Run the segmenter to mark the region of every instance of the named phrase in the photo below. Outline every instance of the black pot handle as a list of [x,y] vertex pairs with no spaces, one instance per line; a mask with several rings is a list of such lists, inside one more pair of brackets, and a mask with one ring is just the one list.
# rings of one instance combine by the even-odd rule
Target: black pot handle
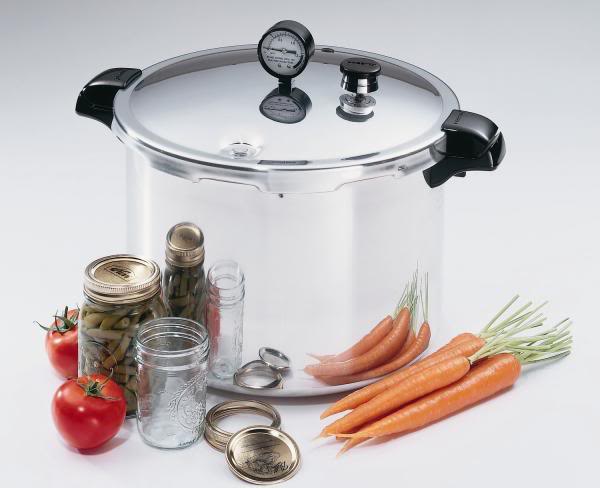
[[116,93],[121,89],[125,88],[129,85],[142,74],[142,70],[131,68],[112,68],[101,73],[88,82],[81,91],[78,97],[76,105],[76,113],[82,116],[94,119],[106,125],[110,128],[113,120],[113,104]]
[[431,188],[440,186],[453,176],[466,176],[466,171],[492,171],[496,169],[504,157],[506,149],[504,139],[496,124],[489,119],[476,113],[459,110],[453,110],[441,127],[447,136],[439,143],[435,145],[433,149],[441,159],[438,163],[422,172],[427,183]]

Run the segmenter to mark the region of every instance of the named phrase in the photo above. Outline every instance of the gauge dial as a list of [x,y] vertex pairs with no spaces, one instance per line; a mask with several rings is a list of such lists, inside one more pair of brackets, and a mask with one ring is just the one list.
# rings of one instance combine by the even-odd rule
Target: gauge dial
[[298,75],[303,71],[314,51],[314,42],[311,34],[305,27],[295,21],[283,21],[276,24],[264,34],[258,46],[258,53],[259,59],[264,68],[272,75],[280,79],[289,79]]
[[310,110],[312,104],[310,99],[307,94],[298,88],[293,88],[289,93],[276,89],[267,95],[260,105],[260,112],[266,117],[276,122],[287,124],[293,124],[302,121]]

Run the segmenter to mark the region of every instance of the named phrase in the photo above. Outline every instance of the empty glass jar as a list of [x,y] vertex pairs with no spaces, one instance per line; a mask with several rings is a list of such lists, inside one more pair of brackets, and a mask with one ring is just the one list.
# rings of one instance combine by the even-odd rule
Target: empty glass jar
[[209,345],[208,331],[200,323],[187,319],[168,317],[150,321],[140,327],[136,340],[136,352],[138,385],[137,400],[137,422],[138,430],[144,441],[152,446],[167,449],[187,447],[199,439],[204,432]]
[[243,332],[243,316],[245,289],[245,277],[239,265],[235,261],[223,260],[213,264],[207,275],[207,281],[208,301],[206,309],[206,321],[210,335],[211,345],[210,366],[212,374],[220,379],[227,379],[232,378],[236,370],[241,366],[242,358]]

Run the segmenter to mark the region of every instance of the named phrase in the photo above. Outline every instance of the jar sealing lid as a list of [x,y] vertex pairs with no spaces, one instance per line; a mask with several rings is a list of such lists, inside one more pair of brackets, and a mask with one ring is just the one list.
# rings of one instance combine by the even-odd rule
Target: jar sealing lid
[[84,277],[84,292],[90,298],[101,302],[112,303],[133,303],[143,301],[152,297],[160,291],[160,268],[154,261],[132,255],[121,254],[99,258],[88,265],[85,270]]
[[227,462],[232,472],[241,479],[254,484],[271,484],[288,480],[296,473],[300,465],[300,452],[296,443],[289,435],[282,431],[271,427],[261,426],[252,426],[236,433],[229,439],[226,449]]
[[177,224],[170,229],[167,235],[166,242],[166,259],[168,263],[176,266],[187,267],[195,266],[201,264],[204,260],[204,237],[200,228],[192,222],[183,222]]

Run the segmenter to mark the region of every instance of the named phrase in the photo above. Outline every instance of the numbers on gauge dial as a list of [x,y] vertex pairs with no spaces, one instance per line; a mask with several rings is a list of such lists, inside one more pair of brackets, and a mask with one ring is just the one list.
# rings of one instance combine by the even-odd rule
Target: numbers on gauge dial
[[286,31],[275,31],[268,34],[263,40],[261,47],[261,53],[264,62],[270,70],[280,76],[294,76],[301,71],[306,60],[306,50],[301,40],[294,33]]

